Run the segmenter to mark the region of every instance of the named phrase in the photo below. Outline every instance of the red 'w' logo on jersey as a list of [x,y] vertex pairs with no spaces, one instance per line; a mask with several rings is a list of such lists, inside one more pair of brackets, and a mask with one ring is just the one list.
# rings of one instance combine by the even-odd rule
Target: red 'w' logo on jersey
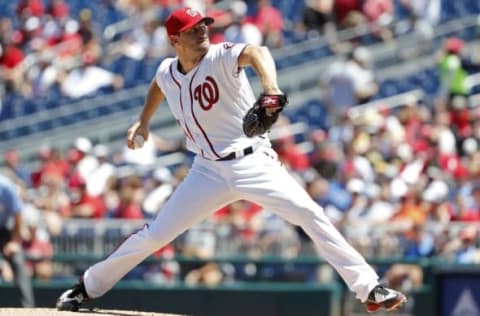
[[219,93],[218,86],[215,80],[212,77],[208,76],[205,78],[205,82],[195,87],[194,92],[194,98],[199,104],[202,109],[206,111],[210,110],[214,104],[218,102],[219,97]]

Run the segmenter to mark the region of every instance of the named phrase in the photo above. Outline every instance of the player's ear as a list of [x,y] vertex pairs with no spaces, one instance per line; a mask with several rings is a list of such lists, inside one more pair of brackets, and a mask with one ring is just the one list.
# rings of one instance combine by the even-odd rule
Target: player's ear
[[176,35],[170,35],[168,36],[170,45],[175,46],[176,43],[178,43],[178,36]]

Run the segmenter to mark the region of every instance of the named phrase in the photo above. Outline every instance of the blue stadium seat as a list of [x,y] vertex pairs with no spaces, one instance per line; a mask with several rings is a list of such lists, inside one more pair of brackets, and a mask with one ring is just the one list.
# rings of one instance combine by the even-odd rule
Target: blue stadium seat
[[0,122],[6,120],[13,118],[14,114],[13,115],[12,107],[7,103],[3,103],[1,107],[0,108],[1,109],[0,114]]
[[480,85],[477,85],[473,87],[471,93],[472,94],[479,94],[480,92]]
[[331,49],[327,46],[319,46],[311,52],[313,56],[314,59],[318,59],[333,55]]
[[306,113],[310,119],[309,120],[309,125],[316,128],[327,129],[328,122],[327,120],[328,114],[327,110],[325,106],[321,101],[316,99],[311,99],[302,107],[306,109]]
[[153,78],[155,74],[159,63],[155,61],[156,62],[150,61],[146,61],[144,64],[140,74],[140,77],[143,82],[149,82]]
[[399,89],[397,85],[395,80],[391,79],[387,79],[380,83],[379,91],[378,95],[380,95],[382,97],[387,97],[395,95],[399,93]]
[[61,117],[60,116],[59,120],[62,126],[66,126],[74,123],[75,121],[76,123],[75,115],[65,115]]
[[[287,68],[290,64],[290,62],[286,59],[288,58],[283,58],[281,59],[277,59],[275,62],[276,65],[278,70],[281,70]],[[246,68],[249,69],[251,68]]]

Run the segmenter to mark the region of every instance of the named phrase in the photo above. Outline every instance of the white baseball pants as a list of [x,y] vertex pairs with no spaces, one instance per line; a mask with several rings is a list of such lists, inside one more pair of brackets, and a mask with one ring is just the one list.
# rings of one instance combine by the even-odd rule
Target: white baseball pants
[[224,161],[210,161],[197,156],[189,173],[159,212],[156,218],[142,229],[129,237],[107,258],[89,267],[83,276],[87,293],[92,299],[101,296],[109,290],[127,273],[156,250],[170,242],[186,230],[205,219],[223,206],[240,199],[252,201],[273,212],[295,225],[299,225],[311,237],[321,256],[327,260],[341,276],[349,287],[362,302],[366,300],[369,293],[378,283],[378,275],[355,249],[350,246],[325,215],[322,208],[318,205],[278,161],[276,153],[271,148],[261,147],[251,154],[234,160]]

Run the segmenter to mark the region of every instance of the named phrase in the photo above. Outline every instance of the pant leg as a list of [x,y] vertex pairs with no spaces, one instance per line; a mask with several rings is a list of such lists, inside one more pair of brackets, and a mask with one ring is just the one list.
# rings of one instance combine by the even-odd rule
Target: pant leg
[[92,299],[101,296],[109,290],[128,272],[152,253],[168,243],[189,228],[203,220],[215,211],[233,200],[233,196],[225,182],[221,177],[207,170],[198,167],[194,164],[189,174],[178,187],[159,212],[156,218],[142,229],[128,237],[110,256],[88,268],[83,277],[87,293]]
[[6,259],[11,266],[14,274],[14,279],[17,287],[19,291],[21,304],[24,307],[35,307],[34,296],[31,281],[31,279],[26,268],[26,266],[23,252],[21,251],[16,253],[12,256],[7,258]]
[[[21,251],[17,253],[10,257],[4,257],[11,267],[14,274],[14,279],[17,289],[19,293],[21,305],[24,307],[34,307],[35,304],[34,299],[33,291],[30,277],[26,268],[24,253]],[[11,234],[10,230],[4,228],[0,228],[0,256],[2,250],[7,243],[11,240]]]
[[330,221],[322,209],[308,194],[304,189],[280,164],[276,158],[276,154],[267,149],[268,156],[262,152],[254,153],[250,159],[244,159],[246,164],[237,166],[236,174],[241,174],[234,185],[237,191],[242,194],[242,198],[256,202],[266,209],[275,213],[295,225],[300,225],[313,241],[319,251],[320,255],[328,261],[340,275],[352,291],[356,293],[357,298],[364,302],[367,298],[369,293],[378,282],[378,275],[357,251],[347,242]]

